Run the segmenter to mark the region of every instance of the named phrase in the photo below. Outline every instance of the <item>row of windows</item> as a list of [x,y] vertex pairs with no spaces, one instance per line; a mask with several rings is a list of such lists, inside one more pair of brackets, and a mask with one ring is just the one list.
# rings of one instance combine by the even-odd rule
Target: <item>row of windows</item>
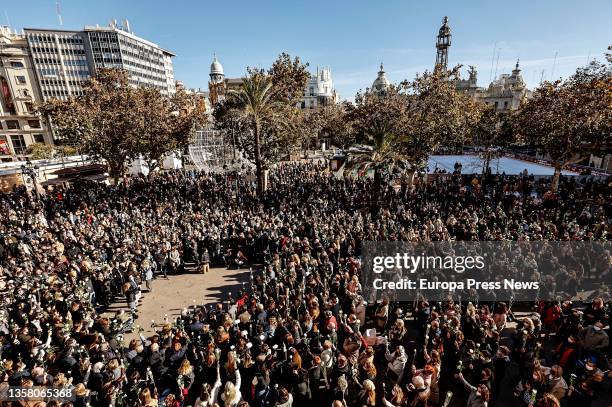
[[47,57],[45,58],[35,58],[35,62],[38,64],[58,65],[62,64],[61,63],[60,60],[56,58]]
[[142,55],[146,53],[161,56],[161,51],[148,45],[142,45],[138,42],[133,40],[120,39],[119,42],[127,52],[133,52],[130,50],[134,50],[136,55],[138,56]]
[[120,65],[123,63],[122,62],[121,58],[113,58],[103,57],[105,58],[99,57],[95,57],[95,58],[96,65],[109,64],[113,64]]
[[[36,64],[59,65],[62,63],[62,60],[58,58],[48,57],[41,58],[34,58]],[[63,62],[66,65],[72,66],[81,65],[87,65],[87,60],[84,58],[78,58],[76,59],[64,59]]]
[[117,47],[106,47],[92,46],[92,51],[95,52],[103,52],[107,53],[111,52],[116,53],[120,53],[120,49]]
[[[60,70],[55,68],[42,68],[38,70],[42,76],[60,76]],[[69,75],[71,75],[78,76],[86,78],[90,76],[90,74],[89,70],[84,70],[78,69],[76,70],[68,70],[65,72]]]
[[136,73],[132,71],[130,71],[131,75],[137,77],[137,78],[146,79],[157,81],[164,81],[165,79],[164,77],[160,76],[153,75],[141,73]]
[[86,53],[84,49],[73,49],[70,48],[66,49],[62,49],[61,51],[63,55],[85,55]]
[[[47,43],[55,43],[55,36],[53,35],[33,34],[29,34],[28,37],[31,42],[36,43],[40,42]],[[68,37],[58,36],[58,42],[65,44],[82,44],[83,42],[82,38],[75,36]]]
[[[20,125],[18,120],[6,120],[5,122],[5,126],[7,130],[9,130],[20,129]],[[41,125],[39,120],[32,119],[27,121],[29,127],[32,128],[41,128]],[[4,128],[3,127],[1,120],[0,123],[0,129]]]
[[59,76],[59,69],[53,68],[42,68],[38,70],[43,76],[52,76],[54,75]]
[[63,89],[46,89],[44,90],[43,91],[43,95],[47,97],[64,97],[69,96],[69,92],[67,90]]
[[41,84],[45,86],[66,86],[66,84],[70,85],[71,86],[81,86],[83,82],[84,81],[78,80],[70,80],[66,81],[63,79],[41,79]]
[[155,68],[150,66],[139,63],[133,62],[128,60],[124,60],[124,65],[148,71],[151,71],[156,73],[162,76],[165,72],[164,70]]

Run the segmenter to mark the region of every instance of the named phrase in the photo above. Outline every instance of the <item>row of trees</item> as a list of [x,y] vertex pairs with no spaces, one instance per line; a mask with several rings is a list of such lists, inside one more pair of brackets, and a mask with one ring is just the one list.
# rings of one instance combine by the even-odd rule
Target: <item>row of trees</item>
[[[265,170],[289,153],[307,148],[313,138],[326,138],[335,146],[344,149],[354,146],[349,156],[349,168],[362,172],[373,170],[376,180],[385,172],[397,172],[411,182],[416,172],[426,166],[428,156],[441,147],[459,149],[466,144],[481,146],[485,152],[514,144],[529,145],[550,157],[556,170],[553,185],[556,189],[561,168],[584,158],[586,153],[609,147],[612,130],[612,62],[607,54],[607,63],[592,62],[564,81],[546,82],[534,91],[533,97],[525,101],[519,111],[504,115],[455,88],[460,66],[449,71],[437,70],[417,75],[414,80],[390,86],[383,95],[367,91],[357,93],[354,103],[345,102],[311,110],[299,108],[309,76],[307,63],[282,53],[268,70],[249,68],[240,88],[228,93],[228,97],[213,108],[215,126],[235,136],[236,146],[255,164],[258,194],[265,191]],[[129,160],[143,157],[153,171],[167,153],[184,148],[190,141],[194,129],[208,121],[203,100],[180,89],[171,98],[163,97],[157,89],[130,87],[126,71],[102,69],[83,86],[83,95],[64,101],[54,100],[39,106],[40,114],[50,118],[57,136],[83,153],[107,161],[111,177],[117,182]],[[487,153],[484,160],[487,168],[492,155]]]
[[535,147],[550,158],[555,169],[553,180],[553,190],[557,189],[561,170],[567,165],[580,162],[591,153],[607,152],[612,145],[612,57],[608,54],[606,63],[593,61],[586,67],[579,68],[573,75],[564,81],[546,82],[536,89],[532,98],[525,102],[520,110],[510,116],[514,139],[512,141]]
[[373,170],[376,178],[388,171],[408,172],[410,181],[418,169],[426,165],[428,156],[441,145],[458,147],[474,136],[481,119],[489,110],[455,88],[459,67],[449,72],[444,71],[426,72],[413,80],[392,86],[382,96],[368,91],[357,93],[354,103],[345,102],[326,106],[315,110],[303,110],[298,107],[308,80],[307,65],[283,53],[269,70],[248,69],[240,89],[229,93],[228,99],[216,105],[214,115],[217,128],[238,130],[238,146],[255,163],[259,194],[265,189],[264,171],[284,154],[308,146],[313,137],[326,138],[335,146],[345,149],[355,144],[362,146],[351,154],[350,166],[361,172]]
[[151,171],[160,165],[163,157],[168,153],[184,147],[189,143],[193,130],[207,120],[204,101],[180,89],[170,98],[164,96],[156,89],[129,86],[127,71],[112,69],[101,69],[83,85],[83,95],[65,100],[50,100],[39,107],[39,113],[50,119],[57,137],[65,144],[75,146],[80,153],[106,160],[110,175],[116,184],[125,171],[126,166],[131,160],[141,157],[145,159]]
[[521,110],[509,113],[498,113],[493,106],[487,105],[456,89],[456,82],[459,78],[459,66],[449,71],[438,70],[417,75],[415,79],[391,86],[382,96],[368,91],[357,93],[354,104],[347,102],[304,111],[297,107],[308,78],[307,66],[283,53],[268,71],[249,69],[240,89],[230,93],[228,98],[215,107],[215,122],[220,129],[239,128],[239,146],[255,163],[257,169],[258,191],[262,192],[265,186],[263,174],[267,167],[278,160],[281,154],[307,146],[312,137],[327,138],[333,145],[345,149],[351,146],[360,145],[349,154],[349,167],[361,172],[372,170],[376,180],[385,172],[396,172],[406,176],[411,184],[416,172],[426,166],[428,156],[441,147],[458,149],[467,144],[481,147],[487,169],[496,149],[515,145],[530,146],[550,158],[555,169],[552,186],[556,191],[561,171],[566,165],[581,161],[591,152],[597,152],[610,146],[612,115],[612,64],[608,53],[607,63],[593,62],[565,80],[543,83],[534,92],[532,98],[523,101]]

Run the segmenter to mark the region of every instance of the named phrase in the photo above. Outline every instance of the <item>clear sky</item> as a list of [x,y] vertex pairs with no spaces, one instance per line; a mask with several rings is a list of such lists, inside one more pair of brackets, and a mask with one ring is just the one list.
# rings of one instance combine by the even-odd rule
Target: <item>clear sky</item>
[[[211,60],[215,51],[224,67],[226,76],[235,77],[244,73],[246,66],[268,67],[280,52],[286,51],[310,63],[311,72],[322,66],[330,66],[336,87],[343,99],[352,99],[357,90],[370,86],[382,60],[389,79],[394,82],[413,77],[415,73],[432,68],[435,60],[435,38],[443,17],[448,15],[453,35],[449,56],[449,65],[464,64],[464,77],[468,65],[477,66],[479,86],[486,86],[497,68],[497,74],[509,73],[519,57],[525,80],[530,87],[538,84],[543,70],[545,79],[569,75],[590,58],[601,58],[606,47],[612,43],[612,0],[570,0],[449,1],[399,0],[258,0],[242,1],[178,0],[172,1],[144,0],[59,0],[64,29],[77,29],[87,25],[107,25],[111,19],[129,19],[131,28],[136,34],[176,53],[175,76],[189,87],[206,88]],[[54,0],[7,0],[0,3],[0,21],[20,30],[24,27],[60,28]]]

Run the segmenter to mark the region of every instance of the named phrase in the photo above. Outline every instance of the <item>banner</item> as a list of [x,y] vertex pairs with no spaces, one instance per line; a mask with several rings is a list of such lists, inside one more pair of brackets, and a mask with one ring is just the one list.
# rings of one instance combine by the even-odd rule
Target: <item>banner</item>
[[371,302],[384,298],[402,301],[427,300],[442,301],[450,299],[474,301],[526,301],[547,300],[551,301],[585,299],[607,292],[612,283],[612,274],[610,270],[612,243],[607,241],[489,241],[413,242],[385,241],[381,242],[367,241],[362,246],[362,269],[361,282],[365,300]]
[[0,136],[0,155],[10,155],[10,149],[8,145],[8,143],[5,137],[4,136]]

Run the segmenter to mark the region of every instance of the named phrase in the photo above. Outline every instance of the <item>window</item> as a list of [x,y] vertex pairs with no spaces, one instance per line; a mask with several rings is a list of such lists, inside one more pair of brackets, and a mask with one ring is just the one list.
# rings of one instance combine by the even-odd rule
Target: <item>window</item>
[[507,109],[508,107],[508,101],[504,101],[504,108]]
[[34,106],[34,104],[30,102],[25,102],[25,104],[26,108],[29,113],[33,113],[35,109]]
[[15,79],[16,77],[16,82],[19,84],[26,84],[26,80],[25,76],[16,76]]
[[43,134],[34,134],[33,137],[35,143],[43,143],[45,142]]
[[38,120],[28,120],[28,123],[29,127],[34,128],[41,128],[40,121]]
[[499,102],[496,101],[495,104],[495,108],[497,109],[498,108]]
[[11,140],[15,154],[24,154],[26,150],[26,146],[25,141],[23,135],[11,135]]
[[12,68],[23,68],[24,66],[24,64],[22,62],[18,61],[11,61],[10,63]]
[[16,120],[8,120],[6,121],[7,129],[19,129],[19,122]]

